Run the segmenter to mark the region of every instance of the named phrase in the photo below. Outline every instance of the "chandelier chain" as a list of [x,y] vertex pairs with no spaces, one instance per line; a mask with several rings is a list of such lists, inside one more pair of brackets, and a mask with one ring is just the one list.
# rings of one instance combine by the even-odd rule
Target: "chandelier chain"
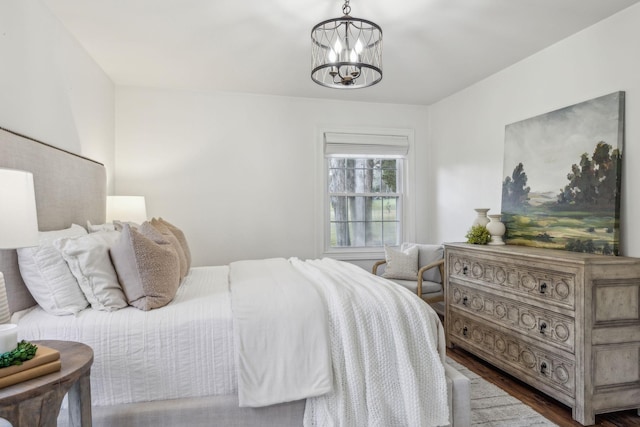
[[344,14],[345,15],[349,15],[351,10],[351,8],[349,4],[349,0],[345,0],[345,4],[343,5],[342,10]]

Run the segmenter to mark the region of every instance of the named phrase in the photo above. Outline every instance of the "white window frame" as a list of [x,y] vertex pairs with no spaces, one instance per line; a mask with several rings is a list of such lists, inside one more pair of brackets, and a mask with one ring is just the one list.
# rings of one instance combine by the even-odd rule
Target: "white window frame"
[[[401,168],[402,184],[401,242],[415,241],[415,226],[416,222],[415,199],[415,164],[414,131],[410,129],[381,128],[326,127],[322,127],[317,129],[317,183],[316,236],[318,256],[328,257],[344,260],[370,260],[384,258],[384,247],[332,248],[330,244],[330,227],[328,181],[328,162],[325,152],[327,137],[333,141],[341,140],[348,144],[352,142],[359,146],[355,149],[367,150],[372,149],[366,154],[386,154],[382,152],[374,152],[377,146],[389,145],[389,141],[404,140],[408,145],[407,152]],[[367,141],[367,144],[358,144],[358,141]]]

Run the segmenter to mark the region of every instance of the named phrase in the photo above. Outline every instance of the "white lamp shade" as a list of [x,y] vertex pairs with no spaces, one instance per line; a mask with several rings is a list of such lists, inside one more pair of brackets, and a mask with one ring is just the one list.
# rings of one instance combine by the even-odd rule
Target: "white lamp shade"
[[35,196],[32,172],[0,168],[0,249],[12,249],[38,245],[38,228]]
[[115,220],[121,221],[132,222],[140,224],[147,220],[146,207],[144,196],[107,196],[107,207],[106,218],[107,222],[111,222]]

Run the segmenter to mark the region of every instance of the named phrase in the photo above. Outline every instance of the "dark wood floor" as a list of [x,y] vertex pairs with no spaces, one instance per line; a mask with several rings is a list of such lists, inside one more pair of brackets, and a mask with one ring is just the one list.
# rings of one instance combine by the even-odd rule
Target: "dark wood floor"
[[[513,396],[522,401],[551,421],[562,427],[569,426],[581,427],[582,426],[571,418],[571,409],[531,387],[503,372],[458,347],[453,349],[447,349],[447,355],[452,359],[465,366],[485,379],[501,388]],[[595,426],[610,427],[640,427],[640,418],[635,410],[597,415]]]

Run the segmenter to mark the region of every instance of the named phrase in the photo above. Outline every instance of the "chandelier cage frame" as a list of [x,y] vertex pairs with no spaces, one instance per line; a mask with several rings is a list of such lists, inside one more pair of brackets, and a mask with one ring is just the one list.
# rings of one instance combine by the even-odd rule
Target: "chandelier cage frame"
[[312,46],[312,66],[311,77],[314,82],[326,87],[341,89],[351,89],[367,87],[379,83],[382,78],[382,28],[369,20],[349,16],[350,8],[347,0],[343,8],[344,16],[323,21],[313,27],[311,32]]

